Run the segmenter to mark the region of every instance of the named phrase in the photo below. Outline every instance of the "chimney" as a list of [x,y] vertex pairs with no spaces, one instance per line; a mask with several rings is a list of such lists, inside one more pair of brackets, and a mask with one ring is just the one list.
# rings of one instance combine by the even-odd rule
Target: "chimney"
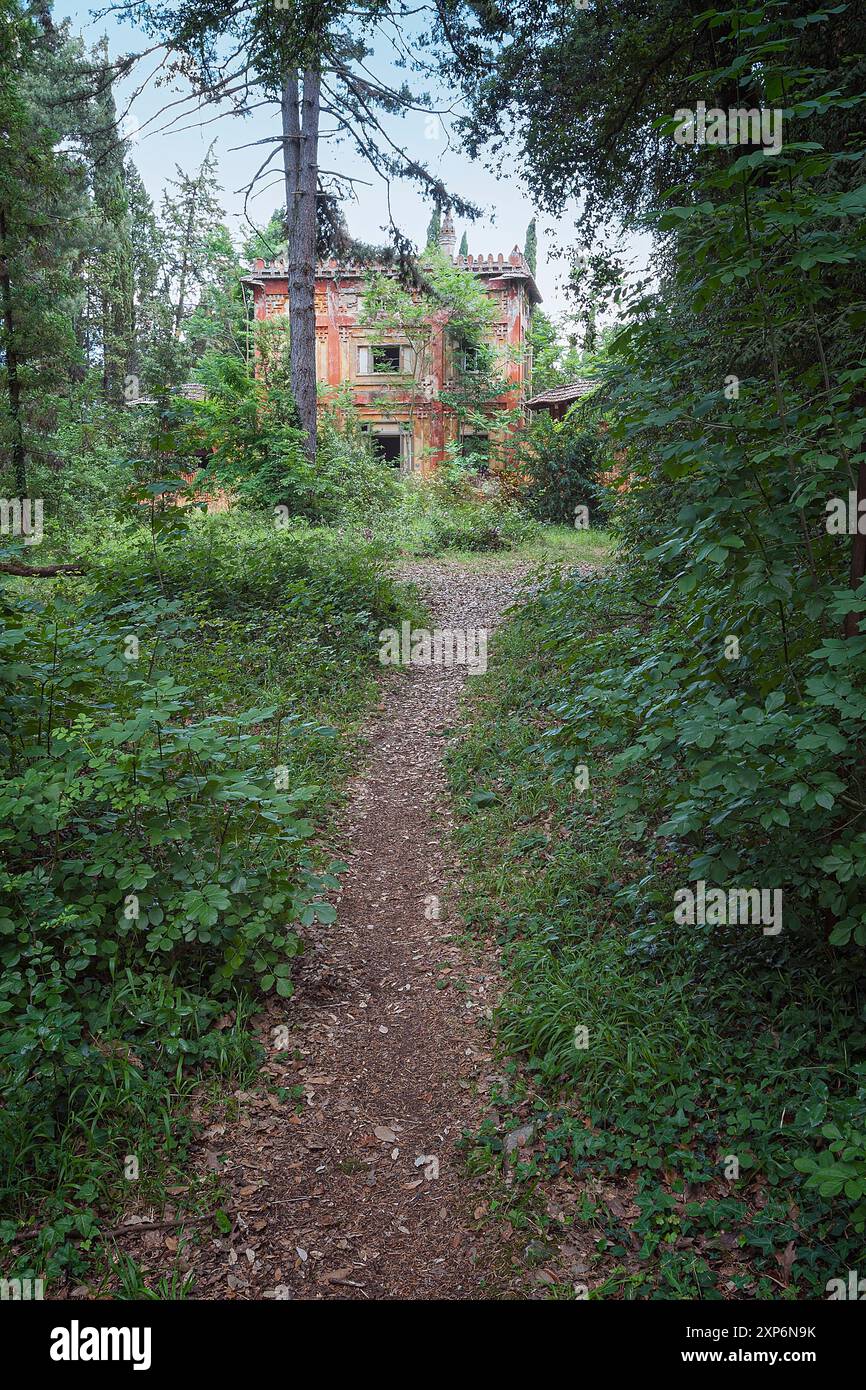
[[439,245],[444,254],[453,260],[456,242],[456,238],[453,221],[450,210],[447,210],[442,221],[439,237]]

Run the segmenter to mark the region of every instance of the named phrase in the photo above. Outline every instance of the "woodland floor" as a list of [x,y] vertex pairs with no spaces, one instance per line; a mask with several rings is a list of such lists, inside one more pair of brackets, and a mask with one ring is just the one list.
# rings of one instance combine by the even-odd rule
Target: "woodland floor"
[[[336,903],[338,922],[309,929],[292,1000],[273,1006],[262,1024],[269,1055],[258,1089],[234,1095],[234,1105],[205,1131],[200,1167],[218,1174],[232,1231],[177,1250],[177,1239],[151,1230],[133,1242],[144,1264],[159,1268],[168,1252],[195,1276],[194,1298],[409,1299],[482,1299],[520,1296],[521,1274],[506,1240],[486,1220],[485,1179],[468,1176],[455,1147],[464,1129],[475,1131],[491,1109],[490,1093],[502,1079],[495,1074],[490,1016],[501,983],[492,950],[464,942],[457,908],[460,874],[450,842],[451,812],[443,762],[448,732],[455,722],[466,667],[431,666],[384,672],[379,701],[365,731],[366,753],[336,833],[338,852],[348,865]],[[519,592],[528,567],[514,557],[472,568],[442,561],[413,562],[399,576],[417,583],[435,626],[492,629]],[[272,1029],[288,1025],[288,1049],[275,1050]]]

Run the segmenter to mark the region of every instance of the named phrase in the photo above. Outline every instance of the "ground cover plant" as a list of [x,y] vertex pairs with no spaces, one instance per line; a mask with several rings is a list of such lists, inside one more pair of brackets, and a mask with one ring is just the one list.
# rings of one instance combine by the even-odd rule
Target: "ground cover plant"
[[[505,1129],[531,1124],[532,1138],[514,1166],[515,1187],[499,1204],[499,1216],[540,1242],[542,1252],[591,1232],[593,1249],[581,1275],[554,1290],[562,1296],[645,1298],[801,1298],[826,1296],[826,1285],[862,1260],[864,1223],[862,1134],[866,1101],[866,1036],[858,959],[835,949],[808,919],[778,936],[763,936],[750,926],[681,926],[672,921],[673,892],[688,879],[694,838],[658,821],[658,839],[635,828],[630,769],[624,742],[644,725],[641,710],[623,694],[627,722],[593,700],[601,669],[640,672],[635,643],[660,640],[632,594],[613,581],[550,582],[499,638],[490,671],[468,705],[469,730],[456,739],[450,768],[464,816],[458,842],[470,866],[463,910],[471,931],[496,935],[510,979],[497,1026],[508,1073]],[[576,703],[584,708],[582,749],[593,748],[590,784],[581,790],[570,773],[553,779],[563,725]],[[482,1131],[466,1138],[471,1163],[502,1165],[502,1133]]]
[[350,754],[337,735],[351,729],[372,693],[379,627],[406,614],[374,548],[308,529],[290,532],[233,518],[191,516],[178,520],[161,540],[137,520],[95,554],[86,580],[51,581],[48,595],[24,580],[4,596],[3,981],[2,1178],[5,1238],[25,1236],[20,1267],[49,1279],[87,1269],[89,1248],[131,1198],[159,1197],[182,1166],[195,1127],[188,1118],[189,1096],[198,1084],[249,1080],[262,1056],[248,1022],[269,995],[290,996],[293,959],[314,922],[332,920],[336,861],[311,839],[334,806]]

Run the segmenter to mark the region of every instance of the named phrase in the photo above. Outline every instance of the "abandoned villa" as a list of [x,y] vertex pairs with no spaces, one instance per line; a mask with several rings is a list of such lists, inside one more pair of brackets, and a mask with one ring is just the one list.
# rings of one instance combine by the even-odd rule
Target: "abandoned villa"
[[[483,428],[467,426],[440,397],[460,374],[473,371],[471,360],[434,314],[423,366],[415,361],[415,351],[399,332],[374,334],[362,321],[361,308],[369,266],[341,265],[333,260],[317,265],[315,291],[316,329],[316,375],[320,387],[348,387],[362,425],[371,435],[381,454],[404,472],[431,473],[444,458],[449,445],[484,455],[489,440]],[[509,256],[455,256],[455,231],[450,214],[445,214],[439,238],[440,249],[452,264],[475,275],[495,306],[491,344],[495,373],[506,384],[504,393],[487,403],[488,412],[524,409],[530,391],[532,368],[530,338],[531,312],[541,299],[531,269],[517,246]],[[287,314],[288,282],[284,255],[268,263],[261,259],[244,279],[245,288],[251,291],[256,322]]]

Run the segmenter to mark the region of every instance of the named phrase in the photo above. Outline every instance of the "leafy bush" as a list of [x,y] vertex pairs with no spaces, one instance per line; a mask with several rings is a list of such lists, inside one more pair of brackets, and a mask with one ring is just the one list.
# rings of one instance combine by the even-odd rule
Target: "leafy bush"
[[[71,528],[80,529],[116,514],[121,497],[133,481],[132,463],[146,448],[147,437],[154,430],[149,410],[137,408],[119,408],[106,402],[89,378],[66,396],[55,400],[49,427],[40,434],[40,448],[31,468],[29,483],[30,495],[43,499],[47,539],[61,541]],[[11,478],[5,479],[3,496],[14,495]]]
[[[636,288],[625,325],[611,344],[606,408],[618,446],[628,449],[631,490],[623,508],[625,572],[576,606],[573,595],[556,607],[555,634],[567,671],[549,734],[550,766],[563,774],[609,757],[616,779],[608,815],[621,840],[643,847],[644,872],[623,890],[620,902],[644,923],[645,950],[663,951],[674,933],[670,862],[684,884],[700,880],[724,890],[754,888],[783,893],[783,929],[778,942],[749,927],[751,974],[744,964],[729,1011],[747,1031],[770,996],[788,1028],[793,1018],[811,1040],[807,1051],[784,1039],[797,1084],[819,1055],[823,1069],[821,1104],[808,1108],[797,1093],[798,1146],[813,1142],[812,1178],[819,1193],[839,1195],[839,1231],[862,1219],[862,1204],[846,1213],[842,1198],[861,1199],[864,1097],[849,1077],[865,1066],[861,1004],[866,940],[866,785],[863,777],[866,706],[866,551],[854,520],[866,507],[866,430],[862,344],[866,200],[859,135],[864,97],[844,62],[834,74],[800,65],[798,19],[758,5],[744,25],[721,14],[694,22],[730,28],[786,116],[785,146],[777,165],[761,150],[731,151],[713,167],[699,159],[652,220],[666,244],[667,272],[652,293]],[[699,932],[702,959],[717,961],[711,987],[748,950],[724,932]],[[797,1000],[792,1011],[772,989],[776,969]],[[730,69],[704,74],[711,90],[723,90]],[[836,1094],[833,1067],[846,1075],[844,1095]],[[848,1029],[831,1029],[837,1007]],[[778,237],[782,222],[793,230],[790,240]]]
[[510,550],[537,536],[538,526],[519,506],[503,499],[480,497],[461,471],[461,482],[456,488],[446,477],[427,480],[408,478],[401,481],[397,505],[384,514],[372,519],[374,531],[390,546],[415,554],[434,554],[444,550],[477,551]]
[[866,1129],[854,1130],[849,1125],[844,1133],[836,1122],[822,1126],[821,1136],[829,1141],[829,1147],[817,1154],[806,1154],[795,1160],[795,1168],[808,1175],[806,1187],[816,1189],[824,1197],[837,1197],[843,1194],[847,1198],[858,1203],[852,1211],[851,1218],[855,1230],[859,1232],[866,1230]]
[[317,476],[322,519],[327,522],[357,523],[387,512],[396,505],[400,492],[401,480],[397,471],[374,451],[368,439],[361,431],[354,413],[347,408],[339,418],[334,411],[323,412],[319,421],[317,452]]
[[[258,1052],[243,1023],[262,994],[290,995],[292,963],[306,928],[335,916],[326,896],[337,868],[311,849],[312,816],[322,812],[322,789],[309,779],[313,766],[334,777],[322,746],[333,733],[317,716],[327,700],[338,711],[352,708],[378,650],[377,631],[402,614],[374,547],[303,529],[291,533],[243,516],[190,517],[171,509],[154,536],[137,521],[126,534],[113,531],[90,561],[95,593],[76,580],[67,595],[48,600],[6,593],[3,602],[2,764],[0,832],[5,868],[0,885],[2,1113],[0,1117],[0,1182],[7,1238],[38,1212],[44,1230],[27,1251],[47,1277],[84,1266],[69,1233],[91,1234],[96,1213],[123,1193],[123,1155],[137,1154],[151,1182],[180,1155],[192,1132],[174,1103],[206,1064],[231,1075],[249,1076]],[[268,682],[270,704],[239,706]],[[302,667],[294,683],[285,674],[294,664]]]
[[432,516],[434,548],[443,550],[488,551],[512,549],[534,534],[535,528],[529,519],[514,507],[504,507],[491,502],[439,504]]
[[257,509],[285,506],[291,516],[327,524],[355,520],[371,511],[385,511],[396,499],[398,483],[392,468],[374,453],[360,426],[349,401],[343,398],[321,414],[315,464],[308,460],[281,354],[269,360],[269,369],[257,380],[237,358],[207,355],[199,373],[210,394],[207,400],[196,405],[190,447],[197,443],[209,459],[208,468],[218,480],[232,490],[241,504]]
[[[534,1222],[546,1176],[555,1177],[556,1204],[593,1222],[599,1255],[598,1280],[622,1276],[630,1297],[778,1297],[778,1251],[794,1250],[790,1295],[824,1297],[827,1280],[857,1265],[862,1249],[866,1099],[866,1036],[862,1008],[862,972],[855,952],[839,952],[814,932],[811,920],[767,938],[754,926],[677,926],[671,912],[675,889],[689,878],[690,837],[640,834],[631,768],[622,757],[626,708],[640,730],[649,714],[638,698],[638,672],[652,669],[636,638],[634,603],[610,583],[551,580],[499,637],[492,669],[474,689],[463,736],[451,754],[451,773],[464,810],[458,841],[469,872],[463,910],[477,928],[494,930],[503,947],[510,984],[500,1007],[498,1033],[510,1061],[509,1101],[524,1124],[528,1109],[538,1133],[531,1159],[516,1165],[512,1223],[523,1199]],[[590,771],[588,788],[575,789],[572,763],[560,759],[563,718]],[[601,664],[620,671],[634,657],[634,677],[619,696],[606,681],[604,699],[591,696]],[[668,767],[640,789],[641,807],[659,782],[676,780]],[[633,1201],[641,1215],[624,1218],[624,1201]],[[587,1046],[577,1043],[576,1028],[587,1029]],[[672,693],[666,717],[679,713]],[[631,800],[624,821],[619,800]]]
[[539,411],[534,420],[524,449],[525,467],[529,475],[524,502],[533,515],[543,521],[574,523],[576,506],[587,506],[591,523],[607,516],[609,509],[608,494],[598,478],[604,467],[605,444],[596,424],[577,424],[568,415],[561,421],[554,421],[545,411]]
[[168,597],[187,595],[193,605],[222,613],[247,608],[277,608],[284,620],[306,618],[325,632],[337,621],[344,639],[353,632],[364,636],[373,623],[372,611],[392,612],[396,601],[391,583],[382,571],[382,553],[376,546],[353,540],[326,528],[311,528],[302,522],[284,527],[270,517],[231,512],[214,516],[171,511],[164,516],[167,525],[174,528],[174,540],[154,545],[148,532],[141,526],[123,533],[119,530],[104,538],[102,549],[91,561],[91,573],[97,590],[107,597],[122,597],[131,585],[151,585]]

